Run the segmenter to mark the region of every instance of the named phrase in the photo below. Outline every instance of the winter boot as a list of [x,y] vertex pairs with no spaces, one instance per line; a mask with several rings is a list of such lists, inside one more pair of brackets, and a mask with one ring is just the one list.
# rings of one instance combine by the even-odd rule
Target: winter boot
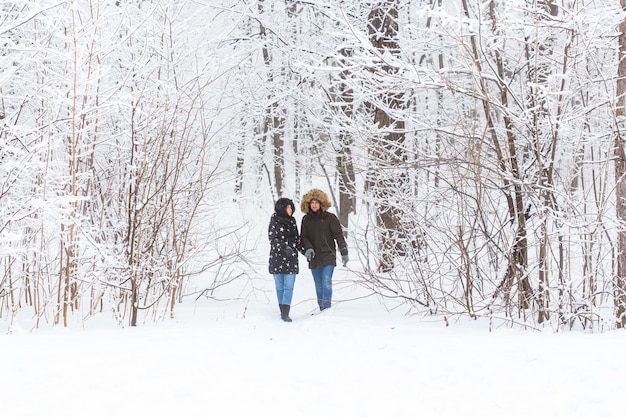
[[289,317],[290,305],[281,304],[280,306],[281,314],[281,319],[286,322],[292,322],[292,319]]

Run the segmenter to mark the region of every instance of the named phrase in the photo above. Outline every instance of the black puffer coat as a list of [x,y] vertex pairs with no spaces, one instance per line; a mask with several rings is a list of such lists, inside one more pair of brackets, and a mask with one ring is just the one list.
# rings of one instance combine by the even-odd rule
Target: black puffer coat
[[[326,211],[331,205],[329,198],[323,191],[316,189],[312,189],[303,196],[301,203],[301,211],[306,213],[301,222],[301,238],[302,244],[305,250],[311,248],[315,250],[315,256],[309,263],[309,268],[314,269],[318,267],[329,265],[336,265],[336,257],[337,245],[341,255],[348,255],[348,249],[343,235],[342,228],[338,219],[334,214]],[[320,201],[320,210],[315,213],[310,210],[310,201],[313,199]]]
[[298,257],[298,252],[302,252],[302,248],[295,218],[291,215],[287,215],[286,208],[291,205],[292,213],[296,210],[292,200],[285,198],[280,198],[275,205],[275,212],[271,217],[268,230],[268,235],[270,243],[269,270],[269,274],[290,274],[299,272]]

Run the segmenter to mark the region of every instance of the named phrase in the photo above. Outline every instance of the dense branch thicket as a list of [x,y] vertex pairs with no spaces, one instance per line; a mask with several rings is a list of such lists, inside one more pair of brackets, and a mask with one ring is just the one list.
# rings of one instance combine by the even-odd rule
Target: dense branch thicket
[[121,322],[135,326],[140,320],[172,314],[186,280],[201,272],[220,270],[206,289],[221,285],[238,275],[225,265],[244,254],[238,244],[218,253],[211,249],[228,237],[228,229],[212,225],[211,211],[202,208],[213,186],[227,180],[222,166],[226,151],[215,132],[219,129],[221,108],[214,101],[228,101],[221,89],[212,88],[221,74],[211,69],[210,50],[199,53],[189,50],[180,35],[183,16],[173,3],[170,8],[157,2],[3,2],[2,7],[2,130],[0,153],[1,186],[0,205],[2,223],[0,235],[2,274],[0,284],[0,315],[11,322],[22,312],[34,315],[36,322],[69,324],[71,316],[82,320],[105,309]]
[[355,268],[357,281],[384,297],[400,300],[419,313],[481,317],[555,327],[604,329],[623,324],[625,272],[617,266],[624,242],[620,164],[623,99],[619,30],[625,14],[618,1],[580,2],[472,0],[345,1],[220,0],[207,4],[162,0],[60,2],[0,0],[0,121],[0,315],[10,322],[24,312],[40,322],[68,324],[73,317],[87,318],[107,308],[123,324],[170,315],[186,293],[185,283],[196,276],[209,277],[204,296],[244,273],[236,260],[246,257],[246,224],[222,223],[214,211],[219,205],[299,195],[312,183],[327,187],[361,267]]

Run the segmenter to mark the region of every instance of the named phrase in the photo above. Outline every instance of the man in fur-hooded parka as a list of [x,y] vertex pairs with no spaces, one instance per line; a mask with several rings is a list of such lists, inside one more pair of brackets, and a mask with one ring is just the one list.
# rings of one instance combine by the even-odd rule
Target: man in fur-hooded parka
[[[336,266],[336,253],[337,245],[341,255],[348,255],[348,249],[343,235],[342,228],[338,219],[334,214],[327,211],[332,205],[327,195],[322,191],[318,189],[312,189],[303,196],[301,202],[301,211],[305,214],[301,223],[301,242],[304,250],[311,249],[315,250],[315,256],[309,261],[309,268],[314,269],[322,266],[331,265]],[[313,212],[310,207],[311,200],[318,200],[320,204],[320,208],[317,212]]]

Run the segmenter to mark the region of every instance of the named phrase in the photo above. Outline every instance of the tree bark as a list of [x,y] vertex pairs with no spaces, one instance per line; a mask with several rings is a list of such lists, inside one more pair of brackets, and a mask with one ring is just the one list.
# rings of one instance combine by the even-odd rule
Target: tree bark
[[[339,174],[339,198],[338,217],[344,231],[344,236],[347,237],[349,218],[349,214],[355,212],[355,176],[352,153],[352,146],[354,141],[350,133],[344,130],[339,133],[340,148],[337,154],[337,171]],[[348,85],[346,81],[349,77],[349,70],[343,70],[340,75],[341,81],[337,87],[337,99],[340,104],[340,115],[344,118],[348,120],[353,117],[353,91]],[[343,57],[348,57],[352,53],[344,47],[340,52]]]
[[[406,154],[404,150],[405,134],[405,123],[391,112],[405,108],[405,91],[396,91],[392,88],[380,88],[386,92],[379,94],[378,102],[373,108],[375,125],[380,133],[373,137],[369,146],[369,154],[374,166],[369,183],[372,188],[376,210],[377,226],[380,232],[378,247],[379,255],[378,271],[388,272],[394,267],[394,259],[403,238],[400,227],[401,214],[393,199],[408,181],[407,175],[397,174],[406,161]],[[382,54],[389,53],[396,56],[401,52],[398,40],[398,12],[399,0],[381,1],[368,17],[368,31],[371,43]],[[399,71],[387,63],[381,62],[381,78],[395,74]]]
[[[617,125],[614,150],[615,154],[616,209],[616,213],[619,224],[618,230],[617,267],[614,289],[614,301],[617,327],[622,328],[626,326],[626,182],[624,177],[626,173],[626,154],[624,148],[623,132],[625,127],[626,85],[626,18],[620,23],[619,48],[619,60],[616,87],[617,98],[616,119]],[[626,11],[626,0],[620,0],[621,8]]]

